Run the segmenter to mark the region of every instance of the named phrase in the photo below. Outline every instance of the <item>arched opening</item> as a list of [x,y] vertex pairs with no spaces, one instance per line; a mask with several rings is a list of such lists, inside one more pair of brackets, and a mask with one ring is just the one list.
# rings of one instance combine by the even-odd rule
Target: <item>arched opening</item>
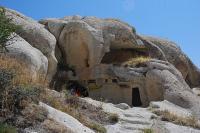
[[140,96],[139,88],[132,88],[132,106],[137,107],[143,106],[142,105],[142,104]]

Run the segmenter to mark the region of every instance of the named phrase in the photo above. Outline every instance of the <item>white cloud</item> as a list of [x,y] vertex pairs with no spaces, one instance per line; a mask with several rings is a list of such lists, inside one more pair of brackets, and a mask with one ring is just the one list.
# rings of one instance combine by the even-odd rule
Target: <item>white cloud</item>
[[130,12],[133,11],[135,4],[135,0],[123,0],[123,8],[126,12]]

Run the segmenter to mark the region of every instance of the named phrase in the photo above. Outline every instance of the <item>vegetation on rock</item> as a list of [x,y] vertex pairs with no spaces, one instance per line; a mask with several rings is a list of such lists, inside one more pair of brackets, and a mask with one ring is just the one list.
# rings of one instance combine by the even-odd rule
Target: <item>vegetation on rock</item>
[[[9,45],[5,43],[9,41],[13,41],[13,38],[16,36],[13,34],[11,34],[17,31],[20,27],[21,26],[16,26],[15,24],[11,23],[11,20],[13,19],[11,19],[7,17],[6,17],[5,13],[5,9],[2,7],[0,7],[0,52],[4,52],[7,51],[6,45]],[[10,43],[11,45],[11,42]]]
[[184,117],[177,116],[177,115],[172,113],[167,110],[162,111],[158,110],[152,112],[161,117],[161,120],[171,122],[175,124],[181,125],[184,126],[189,126],[195,128],[200,129],[200,124],[196,118],[192,116]]
[[13,127],[6,124],[4,124],[0,123],[0,133],[17,133],[16,128]]
[[106,124],[111,124],[116,123],[117,119],[118,121],[118,117],[119,116],[106,113],[102,110],[97,107],[96,107],[81,100],[78,97],[74,96],[69,95],[71,94],[53,93],[49,92],[51,91],[46,90],[44,93],[44,95],[41,95],[41,100],[54,108],[66,113],[70,115],[78,120],[83,124],[88,127],[100,133],[105,133],[106,131],[105,127],[103,126]]
[[129,60],[123,63],[123,66],[127,66],[134,67],[142,64],[143,63],[144,63],[150,60],[151,58],[150,57],[140,56],[138,57],[129,59]]
[[142,130],[143,132],[144,133],[154,133],[153,129],[147,128]]
[[[14,59],[1,55],[0,58],[0,92],[1,90],[0,97],[0,118],[1,116],[0,122],[3,123],[11,125],[16,126],[17,129],[25,128],[31,126],[32,126],[36,123],[42,122],[47,117],[47,113],[41,108],[37,105],[39,100],[38,97],[40,96],[41,92],[41,87],[44,87],[40,84],[35,83],[39,80],[34,80],[30,78],[30,74],[28,70],[24,64],[15,59]],[[7,132],[11,133],[15,130],[8,130],[6,127],[8,126],[1,126],[1,129],[7,133]]]
[[109,115],[109,119],[111,123],[117,123],[119,121],[119,117],[118,114],[113,114],[115,113]]

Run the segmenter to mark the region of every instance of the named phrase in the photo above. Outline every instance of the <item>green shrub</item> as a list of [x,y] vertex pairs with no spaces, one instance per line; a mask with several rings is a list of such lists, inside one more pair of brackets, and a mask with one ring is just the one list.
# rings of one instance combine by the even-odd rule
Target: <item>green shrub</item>
[[15,25],[16,24],[11,23],[11,19],[6,17],[5,14],[5,9],[2,7],[0,7],[0,52],[4,52],[7,51],[6,46],[6,42],[11,41],[13,40],[14,36],[11,36],[11,34],[17,31],[20,27]]
[[114,124],[118,122],[119,121],[119,117],[118,114],[111,113],[109,116],[109,121]]
[[132,32],[135,33],[136,33],[136,30],[133,26],[132,28]]
[[35,86],[18,86],[14,88],[13,88],[12,92],[10,94],[14,100],[16,107],[17,108],[23,107],[21,102],[26,101],[27,103],[31,103],[32,102],[37,103],[39,102],[40,92],[41,89],[39,87]]
[[153,129],[147,128],[142,130],[143,132],[144,133],[154,133]]
[[0,96],[0,106],[1,112],[0,110],[1,116],[5,115],[3,114],[8,112],[6,108],[8,107],[8,104],[7,103],[9,98],[8,94],[12,87],[12,80],[14,75],[13,74],[13,73],[6,69],[0,69],[0,93],[1,91]]
[[91,123],[87,126],[98,133],[106,133],[107,132],[105,128],[105,127],[102,126],[102,125],[94,123]]
[[4,124],[0,123],[0,133],[17,133],[16,128],[13,127],[6,124]]
[[10,86],[11,86],[13,77],[14,77],[14,75],[10,70],[4,69],[0,69],[0,90],[2,93],[3,89],[4,89]]
[[10,69],[0,69],[0,107],[0,116],[6,116],[11,114],[15,112],[17,112],[25,107],[26,103],[35,102],[37,103],[38,102],[38,98],[40,94],[40,88],[36,86],[26,85],[28,86],[14,86],[13,83],[13,79],[15,76],[13,72],[10,72]]

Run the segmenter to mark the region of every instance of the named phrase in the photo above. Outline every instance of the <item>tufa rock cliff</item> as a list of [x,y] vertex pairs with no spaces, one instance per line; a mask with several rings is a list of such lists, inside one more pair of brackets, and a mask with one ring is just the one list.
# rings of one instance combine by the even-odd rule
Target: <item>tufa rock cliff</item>
[[[55,89],[61,91],[64,85],[70,81],[77,82],[88,89],[88,93],[89,97],[98,100],[104,100],[113,104],[102,103],[102,109],[106,112],[111,112],[113,111],[119,115],[119,122],[114,125],[109,125],[105,126],[108,132],[132,132],[133,130],[141,131],[142,128],[148,128],[152,127],[160,132],[173,132],[170,127],[172,127],[179,132],[179,127],[169,123],[164,126],[157,121],[157,128],[151,118],[153,114],[146,108],[149,106],[155,109],[155,105],[162,109],[165,107],[173,112],[179,111],[199,119],[200,117],[200,98],[196,92],[191,90],[197,90],[200,85],[200,70],[192,62],[181,50],[177,44],[171,41],[149,36],[139,35],[134,28],[128,24],[116,19],[102,19],[94,17],[70,16],[62,18],[53,18],[43,19],[38,22],[16,11],[10,9],[6,9],[6,16],[11,19],[14,24],[22,27],[16,34],[13,42],[6,42],[12,44],[7,46],[8,51],[7,55],[13,58],[16,58],[27,64],[31,72],[30,77],[36,77],[42,73],[50,83],[51,89]],[[88,132],[94,132],[69,116],[49,106],[44,103],[40,102],[40,106],[43,106],[48,112],[50,117],[56,121],[70,127],[70,131],[78,132],[76,127],[82,128]],[[81,100],[94,106],[101,103],[88,98]],[[73,123],[67,123],[65,119],[73,120]],[[143,117],[136,116],[141,111]],[[69,125],[74,123],[78,124],[74,127]],[[194,133],[200,131],[193,129]],[[190,130],[184,129],[186,133]],[[134,108],[135,107],[145,107],[145,108]],[[138,127],[134,124],[138,124],[141,128]],[[163,101],[158,103],[154,101]],[[56,94],[59,92],[51,92]]]

